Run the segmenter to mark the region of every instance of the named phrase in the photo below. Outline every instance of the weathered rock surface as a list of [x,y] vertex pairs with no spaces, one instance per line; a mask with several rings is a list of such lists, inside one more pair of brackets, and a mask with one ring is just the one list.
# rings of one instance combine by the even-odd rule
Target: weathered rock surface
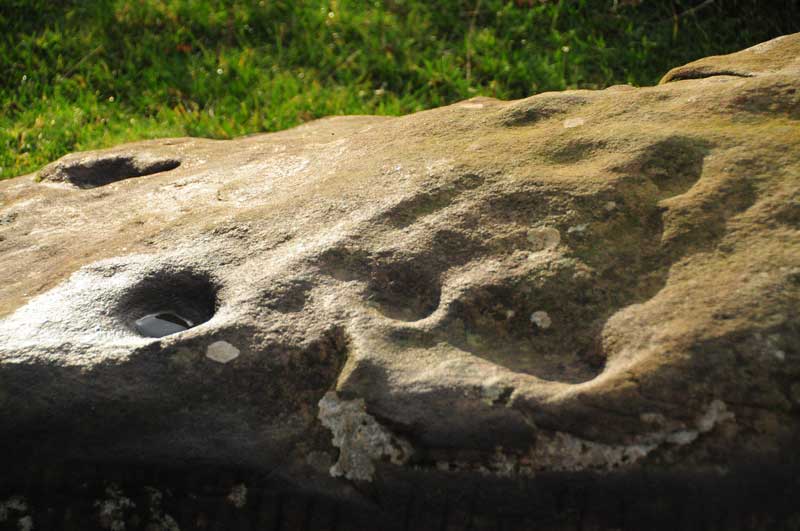
[[[407,526],[424,511],[413,492],[428,485],[438,530],[460,520],[457,499],[470,505],[465,522],[524,529],[539,521],[557,530],[579,523],[605,528],[671,528],[669,499],[723,508],[715,524],[725,528],[783,525],[800,514],[780,512],[797,500],[797,449],[800,414],[800,33],[730,55],[709,58],[672,70],[657,87],[547,93],[512,102],[479,98],[399,118],[339,116],[290,130],[224,142],[189,138],[149,141],[64,157],[37,174],[0,182],[0,432],[3,444],[0,519],[29,517],[22,485],[46,485],[47,470],[71,471],[73,466],[198,468],[219,467],[278,475],[306,498],[316,495],[398,515],[380,528]],[[110,528],[136,504],[109,485],[97,501],[98,525]],[[278,493],[276,528],[342,526],[342,510],[328,524],[294,523],[286,514],[318,514]],[[160,513],[126,525],[202,527],[194,514],[177,523]],[[227,482],[223,498],[239,509],[246,504],[247,487]],[[773,483],[739,482],[754,467]],[[499,490],[484,505],[471,484]],[[700,498],[676,491],[689,482],[699,486]],[[657,515],[641,527],[629,518],[641,514]],[[349,527],[377,525],[373,517]],[[652,477],[671,478],[653,488]],[[505,513],[502,500],[518,500]]]

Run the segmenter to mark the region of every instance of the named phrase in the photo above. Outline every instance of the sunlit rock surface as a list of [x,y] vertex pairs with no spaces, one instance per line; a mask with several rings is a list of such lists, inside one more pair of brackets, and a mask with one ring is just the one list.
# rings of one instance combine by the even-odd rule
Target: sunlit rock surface
[[800,407],[800,33],[730,55],[708,58],[673,70],[655,87],[548,93],[510,102],[479,98],[399,118],[355,116],[324,119],[288,131],[227,141],[184,138],[148,141],[64,157],[33,175],[0,182],[0,440],[0,528],[71,529],[534,529],[650,529],[663,528],[776,529],[799,520],[797,451]]

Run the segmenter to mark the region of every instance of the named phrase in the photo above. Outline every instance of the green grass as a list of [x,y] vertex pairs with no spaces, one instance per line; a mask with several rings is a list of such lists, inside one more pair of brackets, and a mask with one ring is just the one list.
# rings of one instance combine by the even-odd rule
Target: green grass
[[185,135],[228,138],[250,133],[279,130],[330,114],[403,114],[479,95],[514,99],[547,90],[602,87],[617,83],[654,84],[669,68],[706,55],[731,52],[784,33],[800,31],[800,1],[779,2],[719,0],[627,1],[453,0],[333,1],[269,0],[232,3],[218,0],[0,0],[0,179],[30,172],[68,152],[102,147],[136,139]]

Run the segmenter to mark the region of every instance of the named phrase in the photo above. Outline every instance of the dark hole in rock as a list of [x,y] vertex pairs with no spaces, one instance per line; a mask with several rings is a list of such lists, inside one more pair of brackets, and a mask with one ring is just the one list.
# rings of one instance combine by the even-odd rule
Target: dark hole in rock
[[217,308],[217,288],[207,276],[193,272],[164,272],[156,273],[130,288],[120,301],[116,310],[117,314],[126,327],[145,337],[162,337],[181,332],[206,322],[212,318]]
[[376,305],[380,312],[388,318],[410,322],[423,319],[432,314],[438,307],[441,294],[438,279],[432,274],[424,272],[410,264],[396,264],[374,271],[369,284],[369,300]]
[[170,312],[161,312],[156,314],[149,314],[135,321],[135,327],[140,334],[144,336],[158,338],[184,331],[194,326],[192,322]]
[[88,157],[71,161],[59,161],[43,169],[39,179],[53,181],[66,181],[80,188],[95,188],[126,179],[150,175],[175,169],[181,164],[179,159],[152,157],[145,154],[123,154]]

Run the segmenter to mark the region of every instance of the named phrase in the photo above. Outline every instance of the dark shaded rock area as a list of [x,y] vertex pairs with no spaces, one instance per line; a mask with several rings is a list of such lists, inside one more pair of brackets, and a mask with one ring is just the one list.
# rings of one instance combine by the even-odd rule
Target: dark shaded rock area
[[0,485],[0,500],[10,499],[11,492],[25,500],[26,510],[9,510],[0,530],[18,531],[19,519],[32,514],[33,528],[69,531],[111,529],[141,530],[348,531],[467,531],[594,530],[601,531],[680,530],[684,531],[795,530],[800,524],[798,464],[776,463],[754,463],[734,468],[723,474],[713,471],[677,474],[666,472],[628,472],[608,476],[583,473],[547,473],[535,478],[515,479],[491,477],[472,473],[455,477],[445,472],[391,468],[382,470],[379,482],[333,494],[311,474],[296,473],[292,482],[277,474],[259,474],[199,466],[181,470],[90,466],[27,472],[26,477],[10,480],[7,475]]

